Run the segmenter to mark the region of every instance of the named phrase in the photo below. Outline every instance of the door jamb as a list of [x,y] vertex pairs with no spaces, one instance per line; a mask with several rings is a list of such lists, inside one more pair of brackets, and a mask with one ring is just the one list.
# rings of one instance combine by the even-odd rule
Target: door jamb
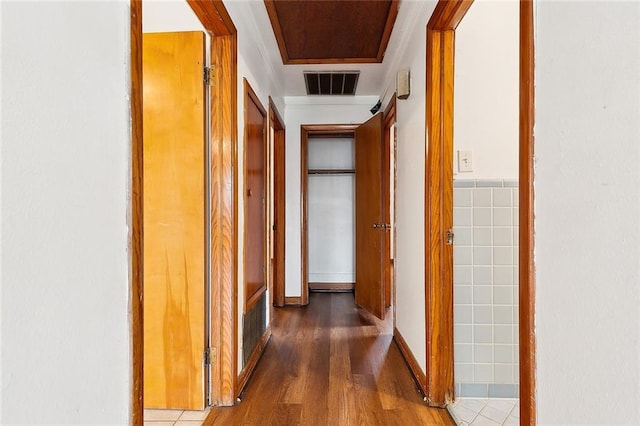
[[274,262],[272,266],[272,301],[271,306],[285,306],[285,241],[286,219],[285,201],[286,157],[286,129],[281,116],[273,100],[269,96],[269,129],[273,129],[273,139],[271,140],[272,164],[273,176],[271,200],[272,204],[272,242]]
[[[186,0],[211,37],[211,61],[213,66],[220,71],[215,73],[211,105],[211,198],[212,202],[211,223],[211,233],[212,315],[213,329],[212,346],[218,351],[212,366],[212,401],[214,405],[232,405],[235,401],[237,346],[237,298],[235,294],[237,283],[237,169],[237,36],[237,32],[231,18],[222,2],[213,0]],[[142,0],[130,0],[130,27],[131,119],[131,148],[130,261],[129,290],[130,306],[131,382],[130,419],[132,425],[143,425],[143,240],[143,150],[142,85]]]
[[[444,197],[442,184],[447,177],[446,170],[451,169],[451,157],[453,150],[453,61],[455,30],[471,4],[472,0],[440,0],[427,26],[427,67],[426,124],[429,142],[426,160],[425,189],[425,299],[427,358],[426,396],[429,405],[444,406],[453,398],[453,281],[439,276],[444,262],[442,258],[446,248],[445,232],[452,224],[452,199]],[[536,421],[535,342],[535,299],[534,234],[533,209],[534,203],[533,170],[534,140],[533,130],[535,109],[534,88],[534,65],[533,0],[520,0],[520,60],[519,182],[519,248],[519,290],[520,378],[521,424],[535,425]]]
[[308,140],[310,136],[347,137],[355,137],[355,130],[359,125],[335,124],[301,125],[301,153],[300,157],[301,171],[301,184],[300,188],[301,202],[301,298],[291,300],[291,304],[302,305],[307,305],[309,297],[308,268],[308,205],[307,201],[308,183]]
[[453,206],[451,189],[453,145],[453,115],[454,37],[456,28],[471,5],[473,0],[440,0],[437,5],[427,25],[426,108],[426,121],[428,146],[426,151],[425,196],[425,311],[426,333],[426,381],[424,388],[428,405],[443,407],[454,399],[453,355],[453,285],[451,271],[445,266],[452,261],[452,246],[447,243],[446,236],[453,223]]
[[534,135],[535,107],[534,66],[535,56],[533,0],[520,0],[520,19],[519,112],[519,268],[519,349],[520,414],[521,425],[535,425],[537,421],[536,414],[536,375],[535,297],[534,230]]
[[142,83],[142,0],[130,0],[130,34],[131,52],[130,63],[131,85],[131,171],[130,237],[130,250],[129,293],[130,313],[129,322],[130,326],[131,368],[130,423],[136,426],[143,424],[143,291],[143,187],[142,174],[143,170]]
[[[391,204],[390,195],[392,188],[395,193],[395,164],[390,164],[391,160],[391,153],[395,148],[395,142],[390,139],[390,129],[396,122],[396,100],[398,96],[394,93],[384,111],[383,120],[383,134],[384,139],[383,152],[383,161],[385,165],[389,165],[390,169],[385,175],[383,179],[383,205],[384,223],[390,224],[393,228],[395,225],[395,217],[390,217],[391,209]],[[395,233],[393,229],[386,235],[385,248],[385,309],[393,305],[393,299],[394,269],[394,253],[391,253],[391,234],[395,239]],[[394,182],[392,183],[390,173],[393,167]],[[394,327],[395,325],[395,309],[394,311]],[[395,241],[393,245],[395,248]]]

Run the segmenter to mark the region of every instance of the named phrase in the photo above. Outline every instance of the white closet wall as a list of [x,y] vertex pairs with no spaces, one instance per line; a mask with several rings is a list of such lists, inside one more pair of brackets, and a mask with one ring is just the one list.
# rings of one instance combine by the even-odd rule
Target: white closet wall
[[309,271],[308,282],[313,283],[355,283],[354,218],[355,175],[351,173],[314,174],[314,170],[340,170],[351,171],[354,166],[354,150],[352,138],[309,138],[308,143],[308,168],[310,172],[308,178],[308,265]]

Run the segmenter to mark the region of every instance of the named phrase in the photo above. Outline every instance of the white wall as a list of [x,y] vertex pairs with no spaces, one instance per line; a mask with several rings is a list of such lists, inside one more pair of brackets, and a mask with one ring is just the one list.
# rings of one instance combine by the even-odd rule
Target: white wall
[[[518,178],[518,172],[519,48],[519,1],[475,0],[456,31],[455,40],[454,145],[454,179],[501,178]],[[457,162],[458,150],[472,150],[473,172],[458,172]]]
[[302,124],[359,124],[364,122],[372,116],[369,110],[377,101],[378,97],[324,97],[320,98],[298,97],[285,97],[286,154],[286,215],[285,266],[285,293],[287,297],[301,297],[301,244],[300,151],[301,146],[300,131]]
[[426,371],[426,343],[424,273],[424,211],[425,151],[426,145],[425,122],[426,24],[435,6],[435,2],[410,2],[400,6],[415,8],[412,12],[413,20],[407,30],[406,43],[403,51],[392,66],[388,81],[387,98],[395,92],[395,75],[399,69],[411,69],[411,95],[407,100],[397,100],[396,121],[396,141],[397,145],[396,160],[396,239],[395,270],[396,276],[395,287],[396,327],[403,336],[423,371]]
[[[308,232],[308,283],[355,283],[355,229],[354,225],[355,213],[355,177],[354,173],[315,174],[309,173],[308,178],[308,216],[307,220]],[[354,138],[317,138],[308,139],[308,169],[354,169]]]
[[176,31],[204,31],[203,26],[193,11],[185,0],[143,0],[143,32],[146,33]]
[[640,34],[640,2],[537,2],[536,27],[535,225],[537,372],[537,410],[539,424],[637,424],[640,413],[640,231]]
[[2,274],[2,424],[127,424],[129,419],[130,377],[128,234],[130,129],[129,106],[129,9],[127,2],[2,2]]

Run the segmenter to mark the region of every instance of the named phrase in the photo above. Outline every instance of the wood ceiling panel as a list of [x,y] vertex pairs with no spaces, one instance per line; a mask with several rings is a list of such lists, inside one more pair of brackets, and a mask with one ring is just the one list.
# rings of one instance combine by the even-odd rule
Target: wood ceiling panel
[[340,1],[324,0],[317,1],[313,0],[302,1],[296,0],[264,0],[284,64],[370,63],[381,62],[398,12],[398,0],[344,0]]

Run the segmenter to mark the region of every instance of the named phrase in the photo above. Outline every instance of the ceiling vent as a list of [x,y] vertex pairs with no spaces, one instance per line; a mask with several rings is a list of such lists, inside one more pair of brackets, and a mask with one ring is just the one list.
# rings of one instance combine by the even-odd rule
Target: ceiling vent
[[359,75],[359,71],[334,72],[315,72],[305,71],[304,74],[307,95],[355,95]]

